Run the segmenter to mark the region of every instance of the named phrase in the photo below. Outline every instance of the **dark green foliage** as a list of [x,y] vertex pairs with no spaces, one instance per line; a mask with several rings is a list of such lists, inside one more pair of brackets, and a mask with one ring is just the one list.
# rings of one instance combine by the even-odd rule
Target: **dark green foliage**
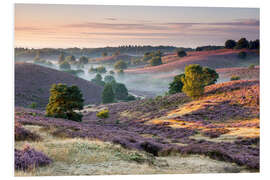
[[114,65],[114,68],[117,70],[123,70],[127,68],[127,63],[124,61],[122,60],[117,61]]
[[115,78],[111,75],[108,75],[104,77],[105,84],[106,83],[110,83],[115,82]]
[[128,96],[128,91],[125,85],[121,83],[112,83],[111,86],[112,84],[113,91],[116,99],[119,100],[126,100]]
[[78,76],[76,75],[80,74],[85,72],[84,71],[80,69],[78,70],[73,70],[69,69],[71,70],[64,70],[64,72],[70,73],[70,74]]
[[64,84],[53,84],[51,89],[50,90],[50,95],[49,102],[46,108],[46,115],[52,117],[69,119],[70,120],[77,121],[81,121],[82,116],[81,114],[74,111],[75,110],[79,110],[83,109],[83,96],[81,92],[77,86],[70,86],[70,87]]
[[87,64],[88,62],[88,58],[84,56],[81,56],[79,59],[79,63],[82,64]]
[[249,42],[245,39],[247,38],[242,38],[239,40],[238,41],[235,47],[237,49],[239,49],[248,48],[249,46]]
[[186,52],[183,50],[178,50],[177,52],[177,56],[180,57],[182,57],[187,56]]
[[188,96],[194,98],[198,97],[202,95],[204,91],[204,85],[205,85],[203,69],[200,65],[196,64],[191,64],[185,68],[185,76],[182,77],[181,80],[182,81],[184,85],[182,89],[183,92]]
[[185,76],[184,74],[179,74],[181,75],[176,75],[174,78],[173,83],[172,81],[169,85],[169,94],[173,94],[182,92],[183,82],[182,84],[181,78]]
[[218,73],[214,70],[206,67],[204,67],[203,70],[204,75],[204,79],[205,83],[204,84],[205,86],[209,85],[214,84],[218,81],[217,80],[219,77]]
[[60,68],[61,69],[66,70],[70,70],[71,68],[71,67],[68,61],[64,60],[66,61],[61,62],[59,66]]
[[115,102],[114,101],[114,94],[112,86],[110,83],[106,83],[108,84],[105,84],[104,89],[102,93],[102,101],[104,104],[109,103]]
[[236,41],[232,40],[227,40],[225,43],[225,48],[229,49],[233,49],[236,45]]
[[106,68],[104,66],[100,66],[96,68],[92,67],[87,71],[90,73],[101,73],[102,74],[107,72]]
[[161,57],[160,56],[156,56],[154,57],[150,60],[150,64],[153,66],[161,65],[162,63]]
[[242,51],[238,53],[238,58],[243,59],[245,59],[247,57],[247,53],[243,51]]
[[104,119],[109,117],[109,110],[107,109],[105,109],[100,111],[95,115],[98,117]]
[[127,98],[126,97],[126,101],[131,101],[136,100],[135,96],[129,94]]
[[240,80],[240,77],[238,76],[233,76],[229,79],[232,81],[236,80]]
[[101,86],[105,86],[105,82],[103,81],[102,80],[102,76],[99,74],[98,73],[95,77],[95,78],[92,79],[91,82],[97,85]]
[[249,44],[249,49],[259,49],[260,47],[260,43],[258,39],[254,41],[250,41]]
[[223,46],[217,46],[213,45],[210,45],[206,46],[201,46],[196,48],[195,50],[198,51],[202,51],[215,50],[222,49],[225,47]]
[[102,55],[104,57],[108,56],[108,53],[107,52],[103,52]]

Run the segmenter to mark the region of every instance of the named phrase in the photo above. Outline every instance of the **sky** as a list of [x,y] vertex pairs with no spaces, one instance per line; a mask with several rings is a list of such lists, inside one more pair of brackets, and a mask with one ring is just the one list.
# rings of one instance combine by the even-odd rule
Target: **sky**
[[14,33],[15,47],[40,48],[67,48],[71,47],[88,48],[128,45],[152,45],[154,46],[165,45],[181,47],[194,47],[206,45],[223,45],[227,39],[232,39],[237,40],[244,36],[249,40],[259,39],[259,8],[228,8],[206,7],[184,7],[144,6],[125,6],[91,5],[68,5],[36,4],[15,4],[15,22]]

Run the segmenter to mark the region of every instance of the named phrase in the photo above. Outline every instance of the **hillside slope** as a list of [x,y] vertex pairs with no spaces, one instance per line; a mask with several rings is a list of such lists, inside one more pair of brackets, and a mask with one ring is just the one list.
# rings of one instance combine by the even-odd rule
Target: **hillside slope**
[[37,103],[38,109],[44,109],[48,102],[49,96],[49,91],[53,83],[63,83],[69,85],[77,85],[83,93],[84,103],[87,104],[97,104],[101,102],[101,96],[102,88],[90,82],[72,75],[68,73],[63,72],[40,66],[35,64],[25,63],[15,63],[15,106],[23,106],[25,107],[29,105],[34,102]]
[[[200,99],[192,100],[181,93],[168,96],[129,102],[117,103],[86,108],[82,111],[84,115],[82,122],[75,122],[62,119],[49,118],[44,116],[44,112],[22,108],[15,108],[15,117],[16,121],[24,125],[35,125],[55,128],[51,135],[60,135],[66,137],[73,138],[77,137],[104,141],[108,141],[114,144],[119,144],[123,147],[129,149],[135,149],[149,153],[155,156],[164,156],[166,157],[177,154],[183,154],[189,156],[193,154],[204,155],[216,160],[235,163],[239,166],[255,171],[259,171],[260,141],[259,102],[259,80],[253,80],[245,81],[241,80],[212,85],[205,88],[205,93]],[[96,113],[104,108],[109,109],[110,116],[106,119],[100,119],[96,117]]]
[[[184,70],[185,66],[191,64],[199,64],[203,66],[207,66],[214,69],[219,68],[238,67],[249,64],[258,64],[259,62],[259,58],[258,53],[254,50],[240,50],[220,49],[222,50],[200,51],[192,52],[188,52],[187,56],[185,57],[180,58],[175,55],[177,54],[170,54],[162,57],[162,60],[164,64],[158,66],[154,66],[142,68],[130,69],[125,70],[125,72],[130,73],[146,73],[165,72],[169,72],[175,70]],[[241,51],[246,51],[248,56],[247,59],[239,59],[237,54]]]

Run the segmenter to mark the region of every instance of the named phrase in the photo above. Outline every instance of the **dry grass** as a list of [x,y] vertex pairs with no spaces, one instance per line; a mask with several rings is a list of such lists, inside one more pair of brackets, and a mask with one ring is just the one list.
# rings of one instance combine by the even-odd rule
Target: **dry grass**
[[53,159],[53,163],[48,166],[35,169],[27,172],[19,171],[15,171],[15,176],[52,176],[75,175],[99,175],[122,174],[170,174],[193,173],[241,172],[245,172],[245,169],[234,164],[230,163],[217,161],[204,156],[195,155],[183,156],[176,155],[167,157],[154,157],[146,153],[133,150],[128,150],[113,144],[96,140],[92,140],[76,138],[60,138],[51,135],[53,128],[45,128],[38,126],[26,125],[25,128],[39,134],[43,139],[43,141],[37,142],[31,142],[23,141],[14,143],[16,148],[20,149],[27,144],[36,149],[43,152],[51,158]]

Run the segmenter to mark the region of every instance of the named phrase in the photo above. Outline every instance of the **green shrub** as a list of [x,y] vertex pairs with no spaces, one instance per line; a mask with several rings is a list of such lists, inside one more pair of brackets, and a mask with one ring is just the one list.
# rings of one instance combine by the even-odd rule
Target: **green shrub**
[[79,110],[83,109],[83,96],[81,92],[77,86],[70,86],[70,87],[64,84],[53,84],[51,89],[50,90],[50,95],[49,102],[46,107],[46,115],[52,117],[69,119],[70,120],[77,121],[81,121],[82,116],[81,114],[74,111],[75,110]]
[[109,110],[107,109],[105,109],[100,111],[95,115],[99,118],[100,118],[104,119],[109,117]]
[[173,94],[177,93],[182,92],[183,82],[182,84],[181,78],[186,75],[182,74],[179,74],[181,75],[176,75],[174,78],[173,83],[172,81],[169,85],[169,94]]
[[154,57],[150,60],[150,64],[153,66],[157,66],[162,64],[162,61],[160,56],[156,56]]
[[180,57],[182,57],[187,56],[186,52],[183,50],[178,50],[177,52],[177,56]]
[[240,77],[238,76],[233,76],[229,79],[232,81],[236,80],[240,80]]
[[126,101],[131,101],[136,100],[136,97],[132,95],[129,94],[127,98],[126,97]]
[[106,83],[108,84],[105,84],[104,89],[102,93],[102,101],[104,104],[109,103],[115,102],[114,101],[115,96],[114,94],[112,86],[110,83]]
[[238,53],[238,57],[241,59],[245,59],[247,57],[247,53],[243,51],[242,51]]
[[105,83],[106,82],[102,81],[102,76],[100,74],[96,74],[95,78],[92,79],[91,82],[97,85],[101,86],[105,86]]
[[114,68],[117,70],[123,70],[127,68],[127,63],[124,61],[122,60],[117,61],[114,65]]
[[113,82],[114,83],[111,83],[115,97],[117,100],[126,100],[128,96],[128,91],[125,85],[125,84]]

